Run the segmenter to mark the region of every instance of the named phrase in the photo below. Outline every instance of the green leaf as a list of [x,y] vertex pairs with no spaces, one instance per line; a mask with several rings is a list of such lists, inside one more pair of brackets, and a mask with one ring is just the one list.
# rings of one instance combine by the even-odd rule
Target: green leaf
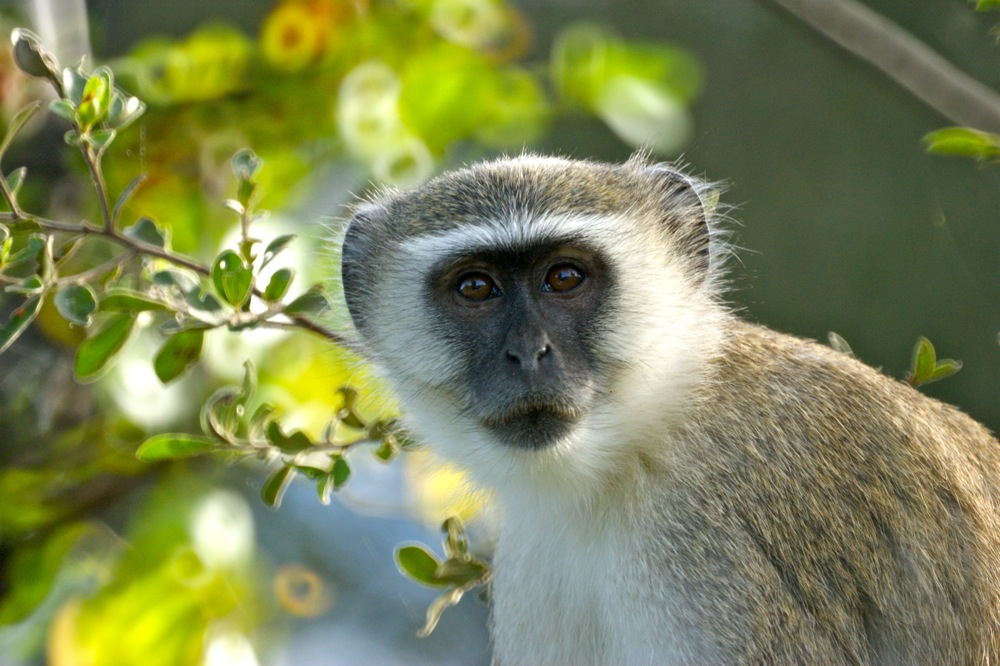
[[57,310],[66,321],[79,326],[89,327],[93,320],[93,315],[97,308],[97,297],[93,290],[87,285],[71,285],[58,289],[53,301]]
[[78,347],[75,362],[75,372],[78,380],[84,382],[96,379],[101,372],[121,349],[127,341],[132,331],[135,322],[134,315],[130,313],[123,313],[110,320],[97,334],[85,341]]
[[929,339],[920,336],[914,348],[911,369],[906,379],[914,387],[943,379],[956,374],[962,367],[961,361],[950,359],[937,360],[935,350]]
[[106,124],[112,128],[118,130],[123,129],[133,122],[144,113],[146,107],[144,103],[136,97],[132,96],[126,96],[117,90],[113,94]]
[[331,501],[332,493],[334,489],[335,481],[332,474],[323,474],[317,478],[317,492],[320,502],[325,506],[329,505]]
[[131,180],[119,196],[115,204],[112,215],[112,219],[116,221],[119,219],[121,211],[136,190],[146,179],[146,174],[140,174]]
[[140,242],[160,248],[165,248],[167,245],[168,237],[166,231],[161,228],[155,221],[147,217],[142,217],[134,224],[122,230],[123,235]]
[[114,139],[116,135],[116,130],[93,130],[82,135],[82,138],[100,155],[104,153],[107,148]]
[[244,366],[244,376],[240,387],[229,386],[220,388],[210,397],[201,410],[200,418],[202,430],[215,435],[223,440],[229,440],[239,429],[246,404],[251,400],[256,392],[257,385],[255,369],[251,361],[245,361]]
[[952,127],[940,129],[924,136],[923,141],[928,152],[932,153],[972,157],[982,161],[997,159],[1000,155],[1000,135],[964,127]]
[[936,364],[936,355],[935,350],[931,342],[926,337],[920,337],[914,347],[912,365],[912,375],[914,380],[919,383],[922,378],[930,376],[933,372]]
[[278,237],[270,242],[265,249],[262,260],[262,267],[268,264],[297,237],[292,234]]
[[378,447],[372,449],[373,455],[379,460],[384,463],[388,463],[394,458],[398,451],[398,447],[394,445],[393,437],[387,437],[382,440]]
[[263,293],[264,299],[270,302],[275,302],[281,300],[287,292],[295,273],[292,269],[283,268],[276,271],[271,277]]
[[316,284],[285,307],[284,312],[290,315],[317,315],[326,311],[330,308],[330,304],[323,292],[323,287]]
[[151,280],[154,285],[162,287],[174,287],[182,294],[186,294],[196,290],[200,289],[200,283],[190,272],[174,269],[164,269],[153,274]]
[[237,253],[231,250],[225,250],[217,256],[211,270],[211,278],[218,294],[228,303],[236,307],[242,306],[250,296],[253,280],[252,267]]
[[442,525],[442,532],[446,535],[445,544],[445,551],[449,558],[464,556],[468,553],[468,541],[464,534],[464,527],[461,520],[457,516],[453,516],[446,519]]
[[58,99],[51,102],[48,109],[54,114],[74,124],[76,120],[76,106],[71,102],[64,99]]
[[163,384],[167,384],[184,373],[196,363],[201,353],[204,335],[204,329],[192,329],[180,332],[170,337],[156,355],[154,359],[154,369],[157,376]]
[[138,292],[122,289],[112,289],[105,293],[100,300],[100,311],[126,311],[133,312],[166,310],[167,306],[163,303],[148,298]]
[[253,413],[247,427],[247,436],[252,441],[264,437],[270,423],[274,420],[276,411],[274,407],[268,404],[261,404]]
[[487,572],[487,568],[481,563],[471,559],[457,558],[450,558],[439,565],[435,573],[435,578],[444,583],[459,586],[463,586],[483,578]]
[[8,188],[12,194],[16,196],[20,189],[27,171],[26,167],[20,167],[9,174],[6,178]]
[[25,302],[12,312],[7,321],[0,329],[0,353],[6,351],[36,317],[42,304],[42,295],[36,295],[28,298]]
[[207,437],[185,434],[170,433],[156,435],[146,440],[136,451],[136,456],[141,460],[147,462],[154,462],[181,459],[201,455],[215,451],[220,450],[220,445]]
[[281,502],[284,494],[297,473],[294,467],[285,465],[279,468],[272,473],[266,480],[261,488],[260,495],[263,502],[270,507],[275,509],[279,508]]
[[32,275],[22,280],[19,285],[10,285],[3,290],[8,293],[14,293],[29,296],[39,295],[45,291],[45,285],[42,280],[38,275]]
[[12,246],[12,237],[8,228],[0,223],[0,267],[4,264]]
[[849,356],[854,356],[853,351],[848,342],[841,336],[835,332],[831,331],[828,334],[828,338],[830,345],[834,350],[845,354]]
[[984,11],[1000,9],[1000,0],[976,0],[976,11]]
[[8,125],[6,132],[3,139],[0,143],[0,159],[5,153],[9,146],[18,133],[40,106],[41,102],[36,101],[27,105],[15,114]]
[[30,76],[41,78],[48,78],[57,81],[58,67],[53,55],[46,50],[42,44],[40,37],[31,31],[23,28],[16,28],[11,33],[11,40],[13,44],[13,54],[15,62],[19,69]]
[[28,260],[36,260],[40,252],[44,249],[46,242],[46,236],[42,234],[30,234],[27,239],[25,246],[7,257],[3,265],[13,265]]
[[345,459],[341,457],[337,457],[334,461],[331,473],[334,483],[334,487],[339,490],[341,488],[346,484],[351,474],[351,468]]
[[432,587],[446,587],[448,584],[439,580],[436,575],[440,562],[436,556],[420,545],[411,545],[398,548],[395,553],[395,558],[397,566],[402,573],[416,582]]
[[266,437],[272,444],[287,453],[296,453],[304,450],[310,448],[312,444],[308,437],[302,432],[297,430],[289,435],[285,434],[278,423],[272,420],[268,424],[266,428]]
[[238,179],[245,180],[251,180],[256,176],[264,162],[250,149],[241,149],[232,157],[232,166],[234,174]]

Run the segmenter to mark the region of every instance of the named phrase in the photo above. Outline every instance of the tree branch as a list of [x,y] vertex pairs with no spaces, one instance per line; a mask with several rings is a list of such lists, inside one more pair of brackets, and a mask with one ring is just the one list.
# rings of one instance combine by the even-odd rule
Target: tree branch
[[849,52],[873,65],[924,103],[954,123],[1000,134],[1000,95],[954,66],[926,45],[894,23],[855,0],[765,0],[779,7]]

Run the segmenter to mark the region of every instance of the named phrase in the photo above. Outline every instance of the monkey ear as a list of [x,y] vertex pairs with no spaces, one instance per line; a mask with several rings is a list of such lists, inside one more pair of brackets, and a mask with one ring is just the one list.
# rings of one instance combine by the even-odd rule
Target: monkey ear
[[[671,164],[661,163],[649,163],[647,157],[643,156],[644,163],[643,173],[653,181],[657,207],[661,214],[660,219],[664,227],[681,249],[689,254],[702,274],[707,276],[710,269],[712,231],[710,226],[715,216],[720,196],[720,190],[712,184],[686,174]],[[630,163],[638,158],[634,155]]]
[[353,208],[345,229],[341,246],[341,279],[346,303],[354,325],[359,331],[364,329],[366,305],[370,305],[372,291],[374,286],[370,274],[373,268],[370,263],[377,255],[379,220],[384,213],[383,207],[375,203],[365,202]]

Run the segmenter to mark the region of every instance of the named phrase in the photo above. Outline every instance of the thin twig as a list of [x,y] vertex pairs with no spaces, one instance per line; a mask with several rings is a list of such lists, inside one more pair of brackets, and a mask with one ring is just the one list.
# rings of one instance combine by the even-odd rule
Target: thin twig
[[956,67],[915,37],[888,19],[878,14],[856,0],[765,0],[780,7],[834,43],[873,65],[924,103],[954,123],[993,132],[1000,132],[1000,95]]
[[105,232],[110,233],[114,231],[114,225],[109,203],[109,198],[107,188],[102,171],[100,167],[100,154],[94,152],[93,148],[88,144],[83,144],[81,148],[97,193]]

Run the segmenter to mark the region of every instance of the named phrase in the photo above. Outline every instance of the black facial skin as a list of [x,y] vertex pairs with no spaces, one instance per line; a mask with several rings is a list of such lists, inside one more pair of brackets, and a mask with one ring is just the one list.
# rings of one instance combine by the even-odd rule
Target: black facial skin
[[521,449],[543,449],[567,435],[594,401],[596,364],[592,344],[600,322],[610,275],[598,255],[587,248],[551,242],[519,250],[487,252],[459,257],[445,262],[435,274],[430,287],[435,306],[441,310],[450,328],[444,332],[466,356],[467,410],[502,443]]

